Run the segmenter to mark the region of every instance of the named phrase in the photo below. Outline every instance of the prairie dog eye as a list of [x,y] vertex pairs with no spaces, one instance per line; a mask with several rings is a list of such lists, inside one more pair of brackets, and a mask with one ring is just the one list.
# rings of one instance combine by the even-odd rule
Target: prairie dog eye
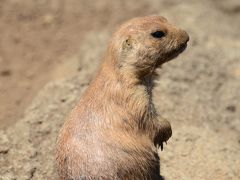
[[155,38],[161,38],[165,36],[167,34],[165,32],[161,31],[157,31],[150,34]]

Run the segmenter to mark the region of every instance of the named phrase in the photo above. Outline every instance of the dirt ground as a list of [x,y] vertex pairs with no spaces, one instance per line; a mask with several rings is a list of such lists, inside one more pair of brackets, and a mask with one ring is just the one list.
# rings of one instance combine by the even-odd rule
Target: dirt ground
[[[68,63],[63,61],[69,59],[77,53],[82,42],[82,39],[89,30],[100,29],[106,24],[107,18],[105,11],[104,1],[98,5],[97,3],[87,3],[83,1],[78,1],[70,0],[66,2],[63,0],[51,0],[47,1],[41,0],[29,0],[25,1],[11,0],[7,1],[3,0],[0,1],[0,80],[0,129],[14,123],[22,116],[25,109],[30,103],[35,95],[42,87],[46,83],[56,78],[61,78],[73,73],[78,70],[74,63]],[[58,69],[55,75],[55,69],[60,67],[61,73]]]
[[54,148],[58,131],[67,115],[79,98],[93,76],[106,47],[112,32],[124,21],[133,17],[154,14],[162,15],[188,32],[191,38],[187,51],[175,60],[165,65],[159,70],[160,76],[154,91],[154,100],[161,114],[172,122],[173,130],[173,136],[164,151],[160,152],[161,162],[161,174],[167,179],[240,179],[240,51],[240,0],[205,0],[201,1],[193,0],[180,1],[176,0],[130,0],[119,1],[103,0],[99,1],[55,0],[0,0],[0,180],[27,179],[56,179],[56,171],[54,167]]

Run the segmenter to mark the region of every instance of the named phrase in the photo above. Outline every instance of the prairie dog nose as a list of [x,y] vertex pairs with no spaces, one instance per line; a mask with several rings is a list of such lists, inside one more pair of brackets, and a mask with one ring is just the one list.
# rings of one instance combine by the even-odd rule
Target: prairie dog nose
[[189,36],[187,32],[183,30],[181,30],[180,35],[180,42],[183,42],[181,43],[186,44],[189,40]]

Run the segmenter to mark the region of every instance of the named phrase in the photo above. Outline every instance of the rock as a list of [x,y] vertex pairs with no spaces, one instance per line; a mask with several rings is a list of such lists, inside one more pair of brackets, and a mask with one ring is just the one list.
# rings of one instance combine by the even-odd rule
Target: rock
[[161,163],[161,171],[163,176],[166,177],[166,180],[171,179],[183,179],[187,180],[198,179],[218,179],[222,180],[233,179],[240,179],[240,174],[239,170],[240,166],[240,158],[231,158],[233,157],[237,157],[239,153],[239,145],[235,142],[230,140],[226,142],[226,139],[221,136],[217,133],[214,133],[211,129],[207,128],[202,128],[190,125],[186,126],[186,125],[177,128],[172,138],[169,142],[167,146],[165,146],[164,151],[160,151]]

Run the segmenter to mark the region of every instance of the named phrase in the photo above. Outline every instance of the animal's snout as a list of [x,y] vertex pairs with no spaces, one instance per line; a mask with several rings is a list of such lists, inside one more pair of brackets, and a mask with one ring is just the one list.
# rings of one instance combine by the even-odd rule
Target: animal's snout
[[186,44],[189,40],[190,39],[188,33],[186,31],[182,30],[181,29],[180,38],[182,43],[180,44]]

